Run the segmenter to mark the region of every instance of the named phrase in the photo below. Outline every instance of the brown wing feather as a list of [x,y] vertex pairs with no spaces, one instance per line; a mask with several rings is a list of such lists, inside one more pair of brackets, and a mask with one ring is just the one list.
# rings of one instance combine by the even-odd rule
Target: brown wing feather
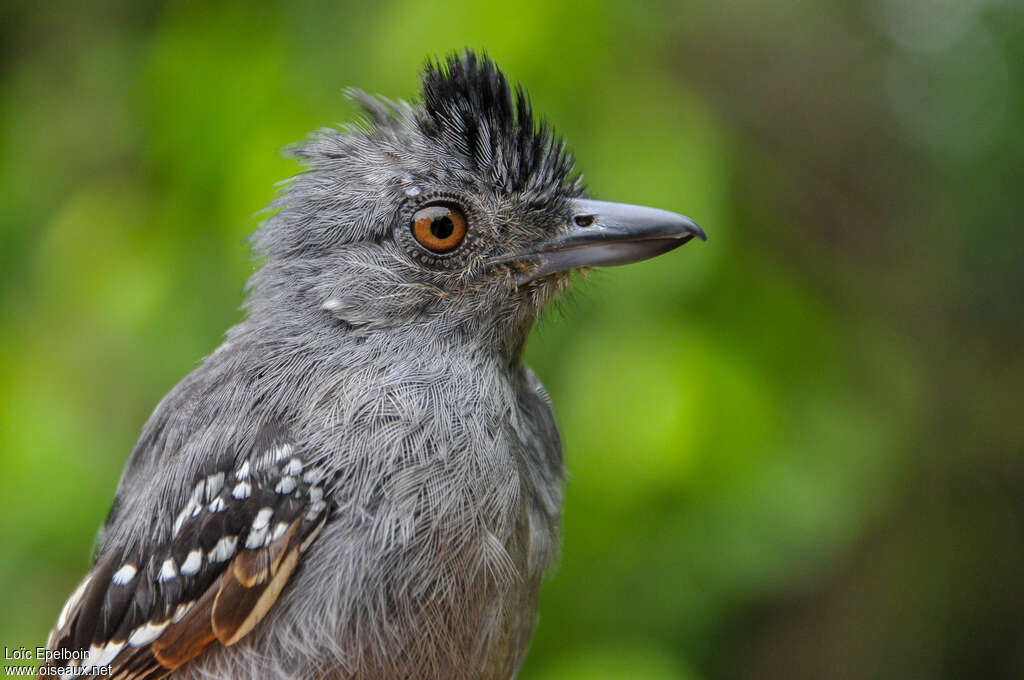
[[211,623],[213,602],[220,589],[221,578],[215,583],[177,625],[167,631],[153,643],[151,649],[158,663],[167,669],[172,670],[194,657],[216,639]]
[[[178,622],[170,624],[158,638],[154,640],[137,661],[126,667],[124,671],[151,674],[140,675],[150,680],[161,678],[199,654],[215,641],[226,646],[236,643],[251,631],[270,611],[297,566],[300,554],[297,535],[297,531],[303,519],[300,515],[290,526],[287,532],[264,549],[241,551],[229,564],[222,575],[208,590],[187,615]],[[264,564],[262,572],[247,586],[236,577],[239,572],[235,565],[254,562]],[[127,680],[128,675],[121,676],[121,669],[115,661],[111,676],[112,680]],[[324,520],[312,530],[318,531]]]

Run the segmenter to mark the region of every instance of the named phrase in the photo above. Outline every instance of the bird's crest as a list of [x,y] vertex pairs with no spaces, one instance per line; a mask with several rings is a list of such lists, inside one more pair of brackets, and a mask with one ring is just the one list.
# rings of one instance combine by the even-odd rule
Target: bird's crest
[[478,172],[491,172],[493,179],[510,191],[525,192],[558,189],[577,195],[579,182],[573,171],[573,159],[561,138],[555,135],[545,121],[536,122],[528,95],[520,85],[512,87],[504,74],[486,54],[479,56],[470,50],[452,55],[441,61],[428,61],[422,81],[422,107],[419,112],[418,123],[421,130],[428,137],[444,139],[455,145]]

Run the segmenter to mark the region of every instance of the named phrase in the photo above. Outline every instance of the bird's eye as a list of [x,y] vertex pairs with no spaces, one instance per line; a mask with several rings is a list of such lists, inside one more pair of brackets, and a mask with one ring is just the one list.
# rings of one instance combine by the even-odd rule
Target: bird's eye
[[462,243],[467,233],[467,224],[465,216],[457,207],[449,205],[432,205],[418,210],[413,217],[412,232],[415,238],[422,246],[435,253],[447,253],[452,251]]

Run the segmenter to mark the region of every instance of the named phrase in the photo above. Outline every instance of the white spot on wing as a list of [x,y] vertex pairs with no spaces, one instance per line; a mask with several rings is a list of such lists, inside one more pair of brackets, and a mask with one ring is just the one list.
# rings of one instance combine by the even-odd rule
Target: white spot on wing
[[125,585],[131,582],[137,573],[137,569],[133,563],[125,563],[118,571],[113,574],[112,582],[117,585]]
[[165,582],[174,578],[177,576],[177,569],[173,558],[169,557],[162,563],[160,572],[158,576],[158,582]]
[[222,498],[218,496],[213,501],[208,507],[209,511],[214,513],[221,512],[225,510],[226,506]]
[[285,495],[290,493],[295,490],[297,483],[295,477],[287,476],[281,479],[276,486],[275,490],[278,494]]
[[265,507],[258,512],[252,524],[252,530],[258,530],[264,528],[269,525],[269,521],[273,514],[273,508]]
[[305,517],[306,521],[314,521],[323,511],[327,504],[323,501],[318,501],[311,506]]
[[279,447],[273,452],[275,462],[278,462],[292,455],[293,451],[293,447],[289,444],[284,444]]
[[202,551],[198,549],[190,551],[181,567],[180,571],[184,575],[193,575],[197,573],[201,567],[202,557]]
[[323,498],[323,489],[320,487],[311,487],[309,490],[309,496],[312,503],[320,502]]
[[302,472],[303,465],[300,459],[296,457],[294,457],[286,464],[282,470],[283,475],[297,476]]
[[239,468],[235,473],[236,480],[240,480],[247,479],[249,475],[250,471],[250,465],[249,461],[245,461]]
[[212,562],[221,562],[225,561],[233,556],[235,552],[237,543],[237,536],[227,536],[220,539],[215,546],[209,553],[209,560]]
[[275,527],[273,533],[271,537],[271,541],[275,540],[284,534],[288,527],[288,524],[285,522],[279,522]]
[[263,546],[267,537],[268,529],[265,525],[263,528],[251,530],[246,540],[245,547],[248,549],[255,549]]
[[192,508],[191,502],[177,517],[174,524],[172,534],[172,538],[177,536],[181,528],[186,520],[190,515]]
[[94,646],[90,648],[90,653],[88,665],[95,666],[105,666],[111,663],[118,654],[124,647],[126,643],[122,642],[110,642],[103,646]]
[[251,492],[251,485],[247,482],[242,481],[237,484],[232,491],[232,496],[237,499],[244,499],[250,496]]
[[206,502],[210,502],[221,490],[223,486],[225,476],[224,472],[219,472],[207,478],[206,483]]
[[180,604],[177,608],[171,620],[171,623],[177,623],[190,611],[193,606],[195,601],[191,601],[189,602]]
[[140,647],[151,643],[161,634],[170,621],[165,621],[158,624],[150,623],[145,624],[136,628],[128,638],[128,644],[134,647]]

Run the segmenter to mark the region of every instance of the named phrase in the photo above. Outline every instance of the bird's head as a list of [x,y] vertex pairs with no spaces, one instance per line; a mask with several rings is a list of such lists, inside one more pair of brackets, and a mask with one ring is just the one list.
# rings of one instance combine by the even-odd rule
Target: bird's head
[[255,250],[266,262],[252,280],[248,305],[252,313],[287,310],[293,316],[325,315],[361,333],[400,328],[419,329],[440,338],[459,334],[515,358],[545,303],[567,286],[572,271],[590,266],[624,264],[667,252],[704,232],[687,217],[658,209],[588,199],[569,152],[544,122],[536,122],[528,97],[521,88],[512,88],[493,62],[469,51],[426,66],[418,105],[351,92],[366,114],[358,125],[320,131],[294,150],[307,167],[272,205],[277,211],[255,234]]

